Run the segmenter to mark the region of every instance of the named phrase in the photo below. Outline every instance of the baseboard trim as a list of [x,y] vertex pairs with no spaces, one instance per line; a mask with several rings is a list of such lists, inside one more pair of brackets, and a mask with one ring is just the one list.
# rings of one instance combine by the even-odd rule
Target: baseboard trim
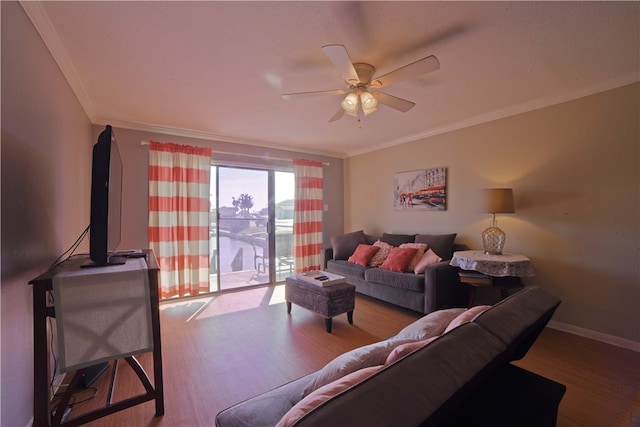
[[640,352],[640,342],[630,340],[607,334],[579,327],[565,323],[551,320],[548,324],[550,328],[570,333],[616,346],[631,350],[636,352]]

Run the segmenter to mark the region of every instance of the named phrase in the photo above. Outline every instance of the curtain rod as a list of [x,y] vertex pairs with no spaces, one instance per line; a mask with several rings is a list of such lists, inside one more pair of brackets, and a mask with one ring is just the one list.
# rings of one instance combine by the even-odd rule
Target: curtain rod
[[[228,152],[222,151],[212,150],[213,154],[233,155],[237,156],[246,157],[250,157],[254,158],[265,159],[265,157],[260,155],[245,154],[233,152]],[[287,161],[291,162],[294,160],[292,159],[272,157],[268,157],[269,160],[283,161]],[[150,145],[149,141],[142,140],[140,145]],[[330,162],[321,162],[325,166],[330,166]]]

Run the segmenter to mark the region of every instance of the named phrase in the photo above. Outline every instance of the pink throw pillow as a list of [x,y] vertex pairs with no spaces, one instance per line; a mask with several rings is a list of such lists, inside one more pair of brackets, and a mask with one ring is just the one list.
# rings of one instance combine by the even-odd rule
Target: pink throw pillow
[[275,427],[288,427],[293,425],[305,415],[317,407],[324,402],[373,375],[385,366],[380,365],[359,370],[345,376],[314,391],[294,405],[280,420]]
[[414,341],[420,341],[443,334],[446,328],[451,322],[455,318],[467,309],[462,308],[451,308],[432,312],[408,325],[399,332],[395,337],[398,339],[404,339]]
[[398,346],[390,353],[385,362],[385,366],[390,364],[419,349],[425,346],[440,336],[435,336],[425,340],[402,344]]
[[415,274],[421,274],[425,272],[426,267],[430,265],[435,264],[442,261],[442,258],[437,255],[433,250],[429,248],[421,257],[419,261],[416,264],[413,270]]
[[427,249],[427,244],[423,243],[405,243],[398,246],[402,248],[408,247],[406,248],[413,248],[417,249],[416,253],[409,263],[406,269],[407,272],[414,272],[415,266],[420,260]]
[[381,249],[375,246],[363,244],[358,244],[357,248],[352,255],[348,258],[348,262],[355,263],[362,266],[366,266],[374,255]]
[[418,249],[412,248],[405,248],[395,247],[391,249],[389,256],[379,268],[397,272],[404,272],[409,263],[416,253]]
[[471,321],[474,317],[492,307],[488,305],[479,305],[481,306],[476,306],[469,308],[452,320],[450,324],[446,328],[444,334],[455,328],[463,324]]
[[378,240],[373,244],[381,249],[372,257],[369,263],[370,267],[378,267],[385,261],[393,247],[391,244],[385,242]]

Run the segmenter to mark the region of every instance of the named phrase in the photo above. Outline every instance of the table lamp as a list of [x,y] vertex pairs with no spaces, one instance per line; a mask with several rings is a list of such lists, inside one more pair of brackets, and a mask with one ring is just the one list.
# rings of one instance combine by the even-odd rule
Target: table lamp
[[497,223],[495,213],[515,213],[513,190],[508,188],[493,188],[482,190],[481,199],[481,212],[492,213],[493,216],[489,227],[482,232],[482,238],[485,254],[497,255],[501,255],[503,250],[506,238],[506,234],[501,229],[497,227]]

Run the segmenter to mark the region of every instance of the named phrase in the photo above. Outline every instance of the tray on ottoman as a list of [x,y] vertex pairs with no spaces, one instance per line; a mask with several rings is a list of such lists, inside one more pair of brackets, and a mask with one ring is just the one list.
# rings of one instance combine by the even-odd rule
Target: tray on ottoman
[[337,284],[346,283],[346,278],[342,276],[324,271],[320,270],[312,270],[306,272],[300,273],[295,275],[295,278],[301,280],[308,282],[317,286],[326,287],[333,286]]
[[[348,322],[353,325],[353,312],[355,305],[355,286],[349,284],[345,282],[334,284],[330,286],[322,286],[296,276],[291,276],[285,279],[285,298],[287,305],[287,312],[291,314],[292,303],[307,309],[325,317],[326,330],[330,333],[332,329],[332,318],[343,313],[347,313]],[[322,275],[331,273],[320,272]]]

